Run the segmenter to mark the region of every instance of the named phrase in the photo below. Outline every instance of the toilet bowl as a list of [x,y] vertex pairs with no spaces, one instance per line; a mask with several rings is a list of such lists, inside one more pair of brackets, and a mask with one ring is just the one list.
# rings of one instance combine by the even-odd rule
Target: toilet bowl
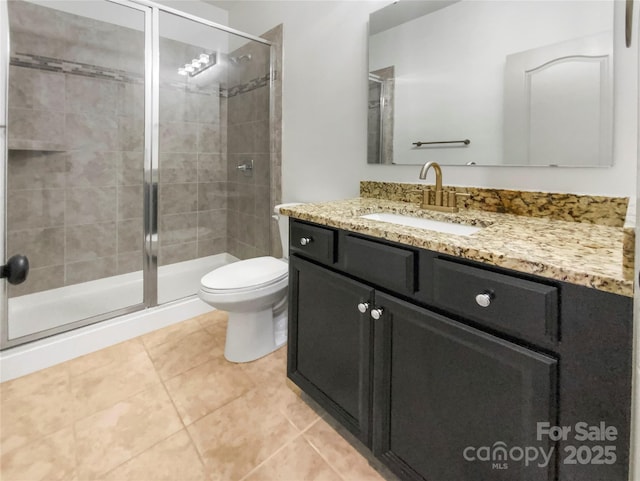
[[279,224],[283,251],[283,259],[267,256],[238,261],[213,270],[202,278],[199,293],[201,299],[215,308],[227,311],[229,315],[227,329],[224,355],[227,360],[240,363],[252,361],[268,354],[283,346],[287,339],[288,233],[288,218],[279,213],[280,207],[298,204],[280,204],[275,207],[274,212]]

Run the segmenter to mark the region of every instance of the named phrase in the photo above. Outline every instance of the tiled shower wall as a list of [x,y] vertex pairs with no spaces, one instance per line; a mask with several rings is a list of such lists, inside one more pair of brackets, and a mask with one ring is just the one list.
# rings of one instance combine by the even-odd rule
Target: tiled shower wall
[[226,252],[226,222],[227,218],[226,201],[226,156],[222,154],[220,115],[220,100],[217,89],[215,94],[187,91],[178,92],[161,89],[160,101],[159,214],[159,235],[160,241],[159,264],[163,265]]
[[[12,40],[10,76],[8,187],[8,254],[25,253],[32,264],[28,283],[11,287],[10,295],[15,296],[142,269],[142,235],[143,109],[144,33],[19,1],[9,3]],[[185,78],[175,79],[165,76],[161,87],[160,204],[160,264],[165,264],[226,251],[226,166],[218,84],[188,91]],[[161,61],[172,73],[202,49],[163,39]]]
[[370,79],[368,85],[368,120],[367,159],[367,163],[380,163],[380,154],[381,124],[380,120],[381,110],[381,104],[380,100],[381,94],[381,84]]
[[142,257],[134,255],[140,248],[142,205],[141,189],[143,112],[141,75],[144,69],[143,33],[118,27],[19,1],[11,1],[9,5],[11,29],[11,55],[9,99],[8,216],[8,254],[22,252],[30,258],[31,270],[28,282],[10,289],[12,296],[85,281],[138,269]]
[[[368,140],[367,163],[375,163],[389,164],[393,163],[393,140],[395,80],[394,65],[370,72],[382,80],[383,84],[369,79],[368,118]],[[384,92],[384,98],[381,104],[381,96]]]
[[[242,259],[272,254],[279,257],[279,245],[278,230],[272,218],[274,204],[280,203],[280,160],[281,88],[279,75],[281,60],[282,27],[278,26],[261,36],[275,43],[273,100],[270,105],[270,52],[268,47],[252,42],[248,43],[232,52],[229,56],[235,60],[235,64],[230,64],[228,98],[228,213],[228,252]],[[249,172],[238,171],[237,166],[253,161],[253,170]],[[273,109],[273,123],[270,123],[270,109]]]
[[[272,74],[271,103],[270,144],[270,175],[271,207],[281,203],[282,199],[282,98],[283,26],[280,24],[261,35],[261,37],[273,43],[271,59]],[[277,223],[272,222],[270,239],[271,243],[271,255],[278,258],[282,257],[282,248],[279,230]]]
[[[142,115],[125,115],[118,100],[136,85],[120,85],[116,82],[61,73],[43,72],[36,69],[10,66],[11,93],[18,91],[25,94],[25,100],[38,95],[38,84],[52,81],[62,87],[60,91],[50,93],[58,104],[55,111],[30,109],[18,94],[10,96],[9,127],[10,139],[28,140],[30,134],[56,130],[56,135],[70,149],[65,151],[33,150],[9,150],[8,167],[8,254],[23,253],[29,257],[32,268],[28,282],[20,286],[12,286],[12,294],[21,294],[85,281],[139,269],[135,252],[141,249],[142,186],[141,181],[142,151],[141,147]],[[51,115],[61,118],[54,121],[41,119]]]
[[226,148],[226,123],[224,91],[224,71],[217,70],[216,75],[191,78],[177,75],[177,68],[204,52],[204,49],[161,38],[160,49],[160,86],[159,205],[159,266],[226,252],[227,237]]

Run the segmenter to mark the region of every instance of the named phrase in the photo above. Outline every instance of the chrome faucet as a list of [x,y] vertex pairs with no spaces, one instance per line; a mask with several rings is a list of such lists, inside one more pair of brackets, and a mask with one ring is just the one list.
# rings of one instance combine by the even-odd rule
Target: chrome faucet
[[468,196],[471,194],[465,193],[458,193],[453,189],[449,189],[444,193],[442,183],[442,169],[438,163],[433,161],[425,163],[420,172],[419,177],[421,180],[425,180],[429,169],[433,168],[436,177],[435,192],[435,197],[432,204],[430,193],[432,188],[428,187],[423,190],[423,200],[421,204],[421,208],[446,212],[458,212],[457,204],[457,196]]

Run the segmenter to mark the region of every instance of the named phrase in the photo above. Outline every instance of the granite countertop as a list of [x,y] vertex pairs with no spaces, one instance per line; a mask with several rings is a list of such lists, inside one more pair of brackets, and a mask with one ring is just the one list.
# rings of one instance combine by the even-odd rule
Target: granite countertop
[[[352,199],[300,205],[283,208],[282,213],[291,217],[456,256],[518,271],[537,275],[626,296],[633,296],[633,281],[625,279],[623,273],[623,228],[600,225],[466,209],[462,209],[457,213],[443,213],[421,209],[417,204],[390,200],[367,198]],[[361,215],[375,212],[388,212],[483,227],[480,231],[467,237],[360,218]]]

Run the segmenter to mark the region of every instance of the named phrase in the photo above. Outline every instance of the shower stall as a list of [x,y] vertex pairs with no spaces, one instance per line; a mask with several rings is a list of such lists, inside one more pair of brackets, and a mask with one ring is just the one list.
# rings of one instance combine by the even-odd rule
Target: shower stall
[[368,78],[368,130],[367,163],[374,164],[393,164],[394,101],[395,83],[394,65],[385,68],[370,72]]
[[107,0],[77,1],[12,0],[0,3],[0,79],[3,91],[0,97],[0,174],[2,182],[0,251],[6,260],[15,255],[27,256],[30,268],[26,281],[16,286],[0,281],[0,348],[4,349],[196,295],[201,276],[218,266],[241,259],[271,254],[271,211],[278,197],[272,137],[274,126],[274,48],[272,43],[147,0]]

